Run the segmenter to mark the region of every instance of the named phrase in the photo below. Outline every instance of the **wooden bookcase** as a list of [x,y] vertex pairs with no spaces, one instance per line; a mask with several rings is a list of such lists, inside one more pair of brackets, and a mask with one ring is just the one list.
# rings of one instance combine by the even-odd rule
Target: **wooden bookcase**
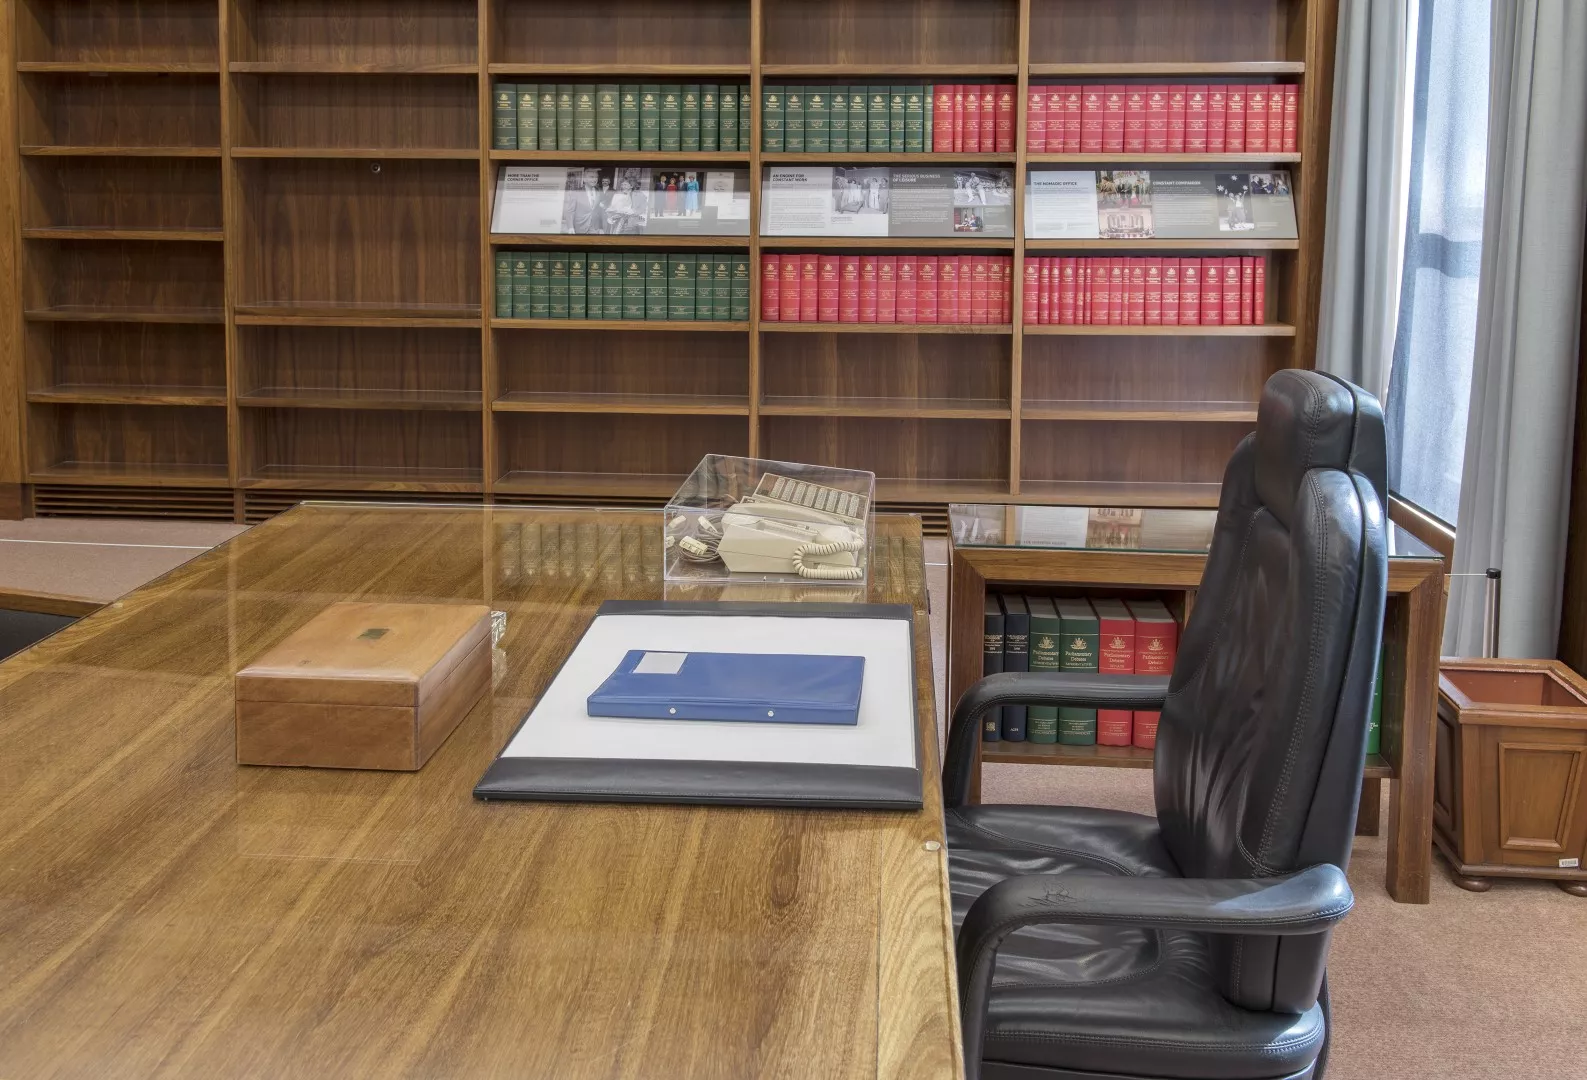
[[[255,519],[303,495],[647,503],[664,499],[704,452],[745,453],[875,470],[884,504],[939,511],[948,500],[1212,505],[1226,456],[1252,424],[1260,385],[1275,369],[1310,365],[1315,347],[1336,0],[618,0],[582,6],[559,0],[16,0],[10,53],[15,319],[0,369],[20,415],[21,476],[38,512],[153,513]],[[1297,154],[1176,156],[1159,162],[1290,169],[1298,201],[1297,241],[1084,241],[498,236],[489,232],[496,169],[513,159],[747,165],[757,190],[763,165],[781,161],[1005,164],[1016,170],[1015,221],[1022,232],[1024,172],[1031,164],[1131,164],[1146,157],[1028,153],[1024,138],[1025,89],[1035,83],[1162,81],[1298,83],[1303,90]],[[752,151],[686,154],[491,150],[491,86],[515,78],[736,81],[751,85]],[[760,323],[761,251],[870,250],[938,254],[972,250],[1013,256],[1012,326],[848,326]],[[1017,144],[1013,153],[793,155],[759,151],[761,83],[837,84],[883,76],[930,82],[1000,82],[1018,87]],[[495,250],[612,248],[747,253],[753,289],[748,323],[575,322],[492,318]],[[1269,260],[1267,325],[1235,327],[1022,326],[1021,267],[1028,253],[1265,254]]]

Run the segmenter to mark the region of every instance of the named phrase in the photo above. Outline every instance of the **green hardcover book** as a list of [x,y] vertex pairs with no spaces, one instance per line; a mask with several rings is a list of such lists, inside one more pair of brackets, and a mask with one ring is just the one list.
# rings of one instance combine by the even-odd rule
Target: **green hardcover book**
[[510,318],[512,314],[513,283],[512,274],[512,252],[504,250],[497,250],[494,257],[495,273],[495,316],[499,318]]
[[[1030,595],[1026,600],[1029,611],[1029,641],[1028,663],[1030,672],[1062,671],[1062,638],[1060,617],[1051,598]],[[1052,744],[1059,742],[1059,709],[1055,706],[1032,705],[1027,708],[1026,739],[1032,743]]]
[[873,152],[886,152],[890,151],[889,127],[891,92],[889,87],[881,86],[868,87],[868,151]]
[[622,257],[622,282],[621,318],[630,321],[641,321],[647,319],[648,297],[648,261],[633,253]]
[[586,319],[587,293],[587,275],[586,271],[587,257],[585,253],[573,253],[568,256],[568,318],[580,320]]
[[640,150],[640,90],[638,84],[623,84],[620,89],[619,104],[619,150],[626,152],[636,152]]
[[906,126],[908,94],[911,88],[906,86],[892,86],[889,92],[889,151],[895,153],[905,152],[906,146],[905,126]]
[[805,134],[805,98],[806,88],[799,86],[787,86],[783,91],[784,124],[783,149],[787,152],[802,152],[806,149]]
[[573,149],[579,151],[593,151],[597,149],[597,92],[594,86],[586,84],[576,86],[574,93],[574,140]]
[[904,151],[911,153],[924,152],[927,148],[925,144],[925,110],[928,97],[925,87],[919,86],[911,86],[906,88],[904,124]]
[[539,148],[539,88],[537,84],[518,84],[516,106],[518,134],[517,149],[535,150]]
[[784,88],[779,86],[764,86],[761,107],[762,133],[762,153],[775,153],[784,151]]
[[681,87],[680,104],[680,150],[690,152],[698,152],[701,148],[701,87],[697,84],[686,84]]
[[538,253],[530,257],[530,281],[531,291],[529,317],[535,319],[546,319],[550,317],[550,293],[549,260],[545,255]]
[[[1089,601],[1082,599],[1059,600],[1056,605],[1061,624],[1062,671],[1094,672],[1098,670],[1099,620]],[[1063,707],[1058,710],[1058,741],[1065,744],[1078,745],[1091,745],[1096,743],[1096,709]]]
[[537,112],[539,130],[537,144],[537,148],[543,150],[558,150],[557,133],[557,87],[553,84],[539,84]]
[[517,89],[516,84],[506,83],[497,83],[493,92],[493,149],[518,149],[518,123],[515,104]]
[[617,84],[598,84],[595,89],[595,149],[599,151],[617,151],[621,150],[620,139],[620,108],[619,99],[620,89]]
[[668,314],[668,257],[664,254],[648,256],[646,261],[645,290],[645,319],[658,321],[666,321]]
[[933,148],[934,114],[934,103],[935,97],[934,86],[923,87],[924,107],[923,130],[922,142],[924,151],[930,152]]
[[554,254],[549,257],[549,302],[548,317],[552,319],[567,319],[569,314],[569,265],[568,256],[561,254]]
[[640,141],[639,150],[644,151],[660,151],[660,117],[661,87],[656,84],[643,84],[640,88]]
[[681,150],[681,102],[682,86],[674,84],[662,84],[660,96],[660,152],[676,152]]
[[525,252],[512,252],[511,256],[512,294],[510,316],[516,319],[526,319],[533,317],[533,299],[532,258]]
[[807,152],[816,153],[826,153],[830,151],[830,137],[831,99],[825,87],[816,86],[807,89],[805,95],[805,147]]
[[719,148],[719,120],[720,112],[718,86],[714,84],[702,84],[699,93],[700,110],[699,133],[700,142],[699,149],[703,152],[716,152]]
[[747,322],[750,316],[751,284],[749,268],[749,260],[747,255],[734,255],[732,259],[732,277],[730,303],[730,320],[738,322]]
[[738,129],[738,151],[747,153],[752,151],[753,125],[753,100],[752,89],[749,84],[741,84],[739,88]]
[[848,153],[864,153],[868,150],[869,104],[868,88],[861,86],[850,86],[849,91],[849,108]]
[[710,318],[716,321],[727,321],[731,319],[732,267],[733,259],[728,255],[716,255],[713,260],[712,289],[712,309]]
[[695,317],[696,267],[696,257],[691,254],[672,254],[666,256],[669,276],[667,292],[668,296],[667,318],[673,321],[693,321]]
[[585,255],[585,319],[596,320],[603,318],[604,292],[604,259],[598,252],[590,252]]
[[848,141],[849,119],[849,88],[845,86],[834,86],[829,88],[828,148],[831,153],[847,153],[849,149]]
[[694,317],[696,321],[710,322],[714,317],[715,273],[714,269],[715,263],[713,256],[705,254],[696,257],[696,273]]
[[738,86],[721,86],[719,97],[719,150],[733,152],[739,149],[739,133],[740,119],[738,103]]
[[[609,320],[619,320],[625,318],[624,310],[625,298],[625,264],[622,257],[614,255],[606,255],[603,261],[603,272],[602,318]],[[643,280],[641,272],[639,276],[638,318],[643,318]],[[635,265],[639,266],[637,259]]]
[[575,150],[575,88],[573,84],[556,84],[556,123],[557,139],[556,150]]

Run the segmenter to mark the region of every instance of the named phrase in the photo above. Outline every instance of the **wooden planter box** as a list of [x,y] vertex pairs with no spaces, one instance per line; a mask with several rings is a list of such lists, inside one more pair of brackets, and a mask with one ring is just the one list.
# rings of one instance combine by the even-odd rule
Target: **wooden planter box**
[[1454,883],[1471,891],[1487,891],[1496,876],[1548,879],[1571,893],[1587,897],[1587,803],[1587,682],[1558,660],[1444,660],[1440,666],[1434,821],[1434,841],[1454,867]]

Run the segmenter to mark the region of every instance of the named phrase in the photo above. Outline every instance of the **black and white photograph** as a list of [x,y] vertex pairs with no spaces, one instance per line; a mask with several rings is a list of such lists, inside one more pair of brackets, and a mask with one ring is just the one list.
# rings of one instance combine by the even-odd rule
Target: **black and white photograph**
[[855,168],[835,168],[833,172],[832,191],[832,208],[835,215],[887,215],[890,201],[890,170],[886,168],[859,169]]
[[1260,176],[1265,184],[1267,174],[1220,174],[1216,178],[1219,211],[1218,216],[1219,230],[1223,232],[1253,231],[1256,227],[1251,211],[1250,201],[1254,192],[1253,183]]
[[956,170],[954,174],[954,207],[989,206],[1008,206],[1012,204],[1012,186],[1010,175],[1005,171],[981,170]]
[[562,232],[569,234],[635,234],[643,232],[649,211],[649,199],[646,191],[649,169],[619,167],[574,167],[567,170],[563,207]]
[[1143,239],[1153,237],[1152,202],[1150,173],[1142,170],[1099,171],[1097,179],[1097,202],[1099,237],[1106,239]]

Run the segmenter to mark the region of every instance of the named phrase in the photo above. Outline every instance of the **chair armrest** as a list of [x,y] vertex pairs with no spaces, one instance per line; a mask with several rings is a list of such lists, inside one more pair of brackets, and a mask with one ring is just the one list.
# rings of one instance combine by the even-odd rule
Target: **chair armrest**
[[1014,673],[993,674],[976,682],[954,707],[943,771],[944,802],[948,808],[963,806],[968,797],[976,745],[981,736],[979,719],[987,710],[1005,705],[1044,705],[1109,709],[1160,710],[1168,690],[1168,677],[1070,672]]
[[1111,876],[1035,875],[1008,878],[991,887],[974,902],[963,920],[956,945],[967,1078],[976,1080],[987,1005],[998,947],[1008,935],[1026,926],[1046,923],[1123,925],[1151,929],[1176,929],[1218,934],[1290,936],[1322,933],[1342,919],[1353,906],[1353,896],[1343,871],[1331,864],[1320,864],[1291,875],[1262,879],[1188,879]]

